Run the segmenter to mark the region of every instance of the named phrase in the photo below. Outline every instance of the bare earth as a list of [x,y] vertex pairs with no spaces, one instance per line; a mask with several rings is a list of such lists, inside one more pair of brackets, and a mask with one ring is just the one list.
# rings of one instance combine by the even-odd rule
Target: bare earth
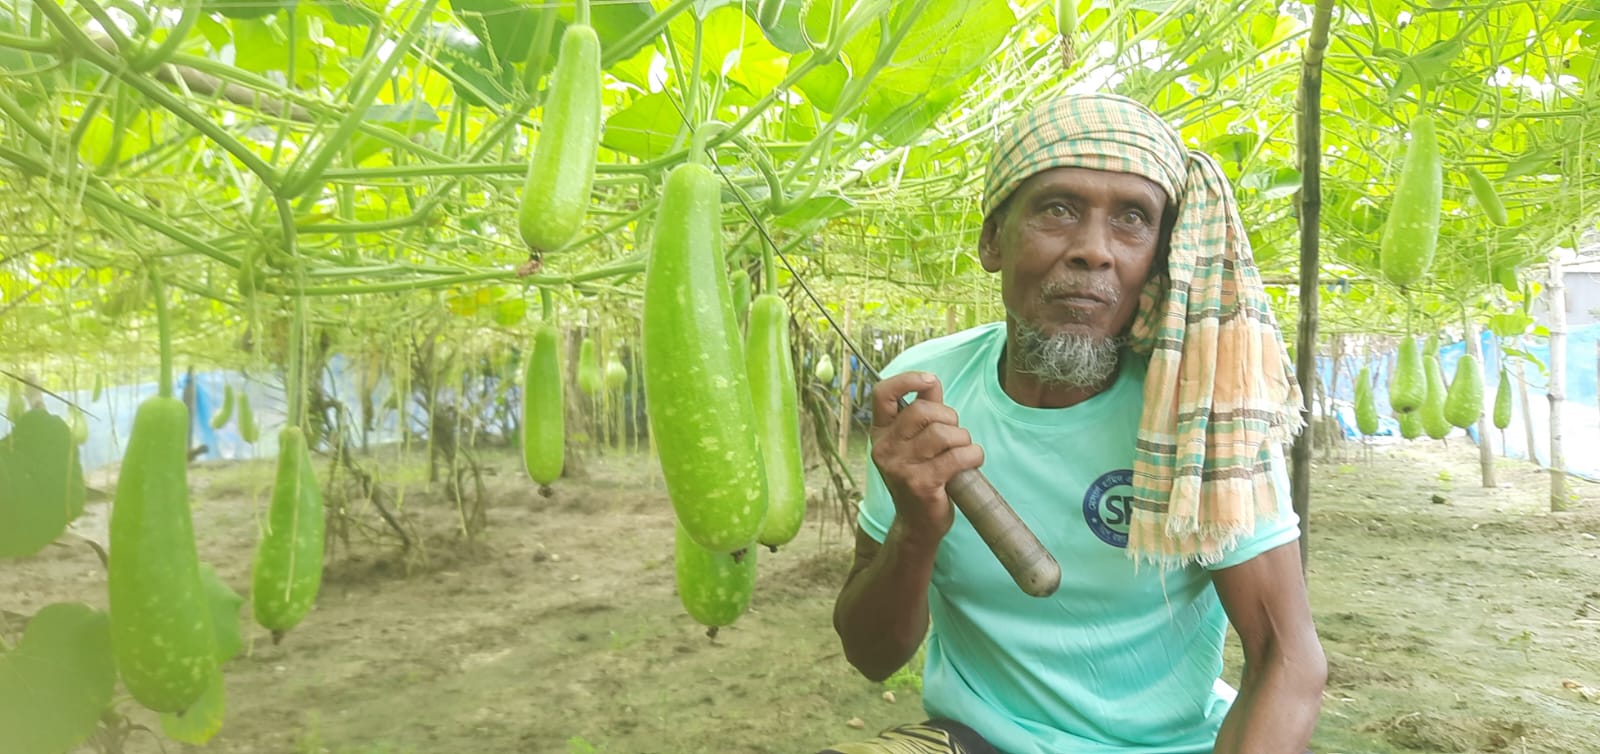
[[[831,626],[832,601],[849,561],[849,537],[838,510],[816,510],[798,539],[777,553],[762,552],[752,612],[712,639],[682,611],[673,592],[671,513],[658,473],[641,454],[590,457],[584,478],[559,481],[552,498],[537,495],[510,453],[492,453],[488,533],[470,545],[456,536],[456,511],[419,481],[407,494],[403,509],[426,539],[426,553],[401,557],[394,541],[358,534],[331,556],[317,609],[278,646],[246,617],[247,651],[225,667],[229,713],[223,731],[205,750],[218,752],[667,754],[759,752],[805,753],[922,716],[913,676],[878,685],[862,679],[844,662]],[[1502,461],[1500,490],[1479,488],[1476,448],[1455,440],[1377,449],[1370,464],[1356,452],[1317,465],[1312,519],[1310,580],[1318,627],[1330,659],[1330,679],[1314,748],[1319,753],[1484,752],[1593,754],[1600,747],[1600,486],[1573,480],[1578,502],[1568,513],[1548,514],[1547,476],[1525,463]],[[191,476],[200,552],[236,590],[246,594],[258,513],[273,475],[267,463],[197,466]],[[49,602],[71,600],[105,608],[105,572],[90,547],[69,537],[34,558],[0,563],[0,609],[28,616]],[[73,527],[83,537],[104,540],[105,505],[98,504]],[[161,752],[154,736],[140,732],[126,740],[127,752]],[[154,716],[124,697],[120,710],[157,730]],[[1237,678],[1239,654],[1230,647],[1229,678]],[[3,626],[8,641],[19,631],[14,619]],[[167,752],[199,750],[167,741]]]

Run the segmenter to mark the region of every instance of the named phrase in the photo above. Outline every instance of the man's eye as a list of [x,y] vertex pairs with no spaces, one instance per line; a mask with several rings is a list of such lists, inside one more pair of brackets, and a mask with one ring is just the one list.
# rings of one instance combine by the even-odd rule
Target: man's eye
[[1044,208],[1046,213],[1052,217],[1067,217],[1071,214],[1070,210],[1065,204],[1058,202],[1052,202]]
[[1123,213],[1121,220],[1126,224],[1137,225],[1148,224],[1148,218],[1146,214],[1139,210],[1128,210]]

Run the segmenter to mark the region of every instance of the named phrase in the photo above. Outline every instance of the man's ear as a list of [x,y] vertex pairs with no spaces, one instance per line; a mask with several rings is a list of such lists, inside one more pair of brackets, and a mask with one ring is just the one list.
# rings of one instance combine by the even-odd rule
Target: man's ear
[[998,244],[999,223],[1004,216],[1004,206],[993,211],[984,219],[980,233],[978,253],[981,265],[986,272],[994,273],[1001,270],[1001,256]]

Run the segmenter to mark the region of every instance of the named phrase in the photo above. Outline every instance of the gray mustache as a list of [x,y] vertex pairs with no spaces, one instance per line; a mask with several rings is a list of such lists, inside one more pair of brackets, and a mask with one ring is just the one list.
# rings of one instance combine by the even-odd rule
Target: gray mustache
[[1041,288],[1041,295],[1047,298],[1053,298],[1076,294],[1090,294],[1104,299],[1114,305],[1120,302],[1120,291],[1111,283],[1107,281],[1098,281],[1088,278],[1077,279],[1070,278],[1063,280],[1058,280],[1045,283]]

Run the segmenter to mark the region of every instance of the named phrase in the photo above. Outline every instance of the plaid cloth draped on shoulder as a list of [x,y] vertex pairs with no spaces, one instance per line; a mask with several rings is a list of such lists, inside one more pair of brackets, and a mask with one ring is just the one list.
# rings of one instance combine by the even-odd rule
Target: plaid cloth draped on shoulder
[[1049,101],[1012,123],[999,138],[989,164],[982,206],[985,217],[1030,176],[1053,167],[1074,167],[1140,174],[1166,190],[1171,211],[1176,210],[1166,272],[1147,283],[1129,338],[1131,348],[1150,357],[1133,473],[1135,497],[1127,550],[1132,559],[1168,567],[1219,562],[1240,538],[1253,532],[1257,518],[1275,518],[1279,506],[1270,478],[1271,442],[1286,443],[1303,428],[1302,395],[1253,258],[1231,188],[1219,165],[1209,155],[1187,149],[1174,129],[1146,106],[1119,95],[1073,95]]

